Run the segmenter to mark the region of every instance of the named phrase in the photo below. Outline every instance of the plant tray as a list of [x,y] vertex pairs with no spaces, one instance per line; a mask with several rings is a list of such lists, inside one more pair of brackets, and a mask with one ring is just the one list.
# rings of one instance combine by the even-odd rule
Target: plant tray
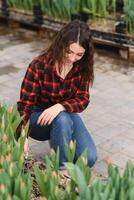
[[[20,24],[24,24],[27,26],[33,27],[36,28],[44,28],[48,29],[52,31],[58,31],[68,22],[64,22],[47,18],[45,15],[43,18],[43,23],[42,25],[35,23],[34,22],[32,13],[28,12],[12,10],[10,12],[9,18],[5,17],[0,9],[0,18],[2,18],[6,20],[13,20],[19,22]],[[115,46],[121,48],[134,48],[134,37],[126,34],[121,34],[113,32],[109,32],[111,31],[107,29],[108,30],[102,31],[99,27],[99,30],[96,29],[98,28],[91,25],[91,30],[93,37],[93,41],[103,44],[103,43],[106,44],[113,46]]]

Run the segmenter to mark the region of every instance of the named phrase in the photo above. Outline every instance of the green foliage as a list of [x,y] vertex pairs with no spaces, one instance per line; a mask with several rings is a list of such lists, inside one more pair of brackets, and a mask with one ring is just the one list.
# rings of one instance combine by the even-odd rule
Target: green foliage
[[[42,198],[50,200],[84,200],[134,200],[134,166],[131,162],[127,162],[123,175],[121,175],[117,166],[109,165],[108,168],[108,176],[104,183],[99,178],[95,178],[91,184],[91,170],[88,165],[87,158],[87,151],[85,150],[78,159],[75,164],[73,163],[75,151],[76,142],[71,141],[69,144],[65,143],[66,149],[68,162],[64,163],[70,177],[69,181],[65,186],[64,191],[62,196],[61,193],[61,180],[59,168],[59,148],[55,153],[53,149],[51,152],[50,157],[46,156],[45,160],[46,162],[46,166],[45,170],[38,169],[40,168],[35,165],[34,170],[36,178]],[[16,107],[0,106],[0,200],[6,199],[21,200],[30,200],[31,187],[32,183],[29,174],[23,174],[23,165],[24,161],[23,152],[23,147],[28,127],[22,131],[22,135],[17,143],[15,140],[15,131],[17,126],[21,119],[17,111]]]
[[[91,183],[90,184],[91,176],[91,170],[87,164],[87,158],[86,160],[87,155],[85,150],[75,164],[71,162],[67,162],[66,161],[65,166],[70,176],[70,180],[66,186],[64,191],[64,195],[63,196],[59,196],[60,190],[60,182],[59,171],[54,171],[53,168],[47,166],[45,170],[43,171],[39,170],[39,168],[35,168],[35,172],[37,180],[40,190],[42,196],[48,199],[52,199],[55,200],[59,199],[70,200],[106,200],[118,200],[116,199],[123,200],[133,200],[134,198],[134,194],[133,190],[134,186],[134,165],[130,162],[128,162],[124,171],[124,173],[121,177],[118,167],[110,165],[108,167],[108,177],[106,181],[102,182],[99,178],[95,178],[93,182]],[[68,148],[67,152],[70,154],[70,146],[66,144],[66,148]],[[52,154],[49,159],[52,161],[51,156],[55,156],[56,158],[56,154]],[[71,143],[71,148],[72,148],[72,144]]]
[[46,163],[46,167],[49,169],[50,168],[55,171],[58,172],[59,166],[59,148],[58,148],[56,153],[52,148],[51,150],[50,154],[51,152],[51,156],[50,157],[46,156],[45,159]]
[[70,18],[70,13],[71,5],[69,0],[63,0],[65,1],[61,0],[40,0],[40,3],[44,16],[51,18],[57,20],[55,19],[69,20]]
[[107,180],[105,184],[100,181],[99,179],[95,179],[95,180],[90,187],[90,191],[91,195],[96,197],[96,199],[103,200],[117,200],[115,199],[124,200],[130,200],[134,199],[134,193],[132,192],[134,185],[134,165],[130,162],[129,161],[126,165],[123,176],[120,175],[118,167],[112,166],[111,163],[108,167],[108,176]]
[[7,0],[9,7],[14,8],[12,9],[17,9],[27,11],[32,11],[34,3],[34,0]]
[[[111,12],[115,12],[115,0],[63,0],[39,0],[38,2],[41,6],[44,16],[46,16],[53,19],[61,19],[66,21],[71,19],[71,14],[74,13],[85,12],[89,14],[91,14],[96,17],[106,17],[108,14],[109,7]],[[8,0],[8,2],[9,6],[15,8],[13,9],[18,9],[22,10],[31,11],[33,7],[37,2],[38,1],[32,0],[22,0],[24,1],[18,0]]]
[[56,200],[60,200],[60,194],[59,190],[60,192],[58,185],[59,181],[59,177],[57,173],[50,168],[48,168],[42,172],[38,167],[35,167],[34,172],[35,170],[36,179],[38,183],[40,191],[42,196],[46,197],[47,199]]
[[133,33],[134,31],[134,1],[132,0],[124,0],[124,7],[125,19],[127,26],[127,30],[131,33]]
[[8,106],[0,106],[0,198],[2,199],[25,200],[30,198],[31,185],[31,181],[29,175],[24,175],[22,171],[23,167],[24,158],[23,157],[23,147],[28,127],[27,128],[23,130],[22,135],[19,140],[20,141],[16,142],[15,137],[15,132],[17,127],[21,120],[17,111],[17,109],[15,105],[14,107]]
[[58,172],[59,166],[59,148],[58,148],[56,153],[53,149],[51,149],[51,153],[50,158],[47,156],[45,157],[46,165],[46,169],[44,171],[40,170],[36,165],[34,169],[34,170],[37,182],[42,196],[43,196],[48,199],[55,200],[60,200],[60,191],[58,186],[59,182],[59,176]]
[[71,181],[75,183],[75,187],[78,187],[79,195],[80,199],[83,199],[88,200],[90,195],[89,192],[88,185],[86,181],[86,179],[83,172],[78,166],[77,164],[75,165],[72,163],[66,163],[65,165],[68,170],[70,175],[71,175]]
[[[9,7],[13,8],[17,10],[22,10],[25,12],[30,11],[30,13],[33,9],[33,5],[40,4],[44,16],[54,20],[58,20],[67,21],[71,20],[71,14],[82,12],[85,12],[94,18],[108,18],[114,20],[116,19],[116,6],[117,0],[38,0],[40,1],[34,0],[7,0]],[[124,9],[125,19],[127,25],[127,29],[130,33],[134,32],[134,1],[132,0],[123,0],[124,5]]]
[[68,163],[69,162],[73,162],[74,160],[76,145],[76,141],[73,142],[72,139],[69,144],[65,141],[67,140],[64,140],[66,150],[67,158]]
[[87,150],[85,150],[80,156],[76,162],[76,164],[80,169],[82,172],[85,179],[87,186],[89,184],[91,177],[91,171],[88,165],[87,156]]

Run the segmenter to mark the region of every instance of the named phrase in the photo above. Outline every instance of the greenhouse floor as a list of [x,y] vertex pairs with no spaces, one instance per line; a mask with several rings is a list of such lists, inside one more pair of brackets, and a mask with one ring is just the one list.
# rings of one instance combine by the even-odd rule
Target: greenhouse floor
[[[112,58],[108,52],[95,53],[95,80],[93,88],[90,89],[91,102],[86,110],[81,115],[87,127],[90,131],[96,143],[98,154],[98,159],[92,170],[96,174],[103,176],[107,176],[107,164],[106,160],[112,160],[112,163],[118,166],[122,171],[127,160],[130,160],[134,162],[134,94],[134,64],[121,60],[113,53]],[[27,67],[29,63],[35,55],[37,55],[41,49],[49,44],[49,40],[47,39],[40,40],[37,36],[35,32],[20,29],[16,32],[12,32],[5,27],[1,27],[0,30],[0,102],[11,104],[15,104],[19,97],[20,86]],[[45,154],[49,153],[49,146],[47,142],[38,142],[32,139],[29,139],[31,152],[37,159],[43,159]]]

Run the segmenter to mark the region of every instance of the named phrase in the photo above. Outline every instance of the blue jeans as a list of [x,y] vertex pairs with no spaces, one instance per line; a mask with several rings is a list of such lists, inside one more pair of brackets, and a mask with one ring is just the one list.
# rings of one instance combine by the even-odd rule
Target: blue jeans
[[60,112],[50,125],[41,126],[37,124],[38,117],[39,117],[42,112],[43,111],[36,111],[31,114],[30,118],[30,122],[31,132],[30,137],[34,138],[34,139],[42,141],[46,140],[50,140],[50,144],[52,148],[56,151],[57,147],[59,147],[60,153],[60,166],[64,166],[64,162],[66,162],[67,161],[65,147],[64,140],[65,138],[69,144],[70,140],[76,141],[75,162],[81,154],[87,148],[88,164],[91,168],[92,167],[97,159],[96,148],[93,140],[80,117],[77,113],[69,113],[64,111]]

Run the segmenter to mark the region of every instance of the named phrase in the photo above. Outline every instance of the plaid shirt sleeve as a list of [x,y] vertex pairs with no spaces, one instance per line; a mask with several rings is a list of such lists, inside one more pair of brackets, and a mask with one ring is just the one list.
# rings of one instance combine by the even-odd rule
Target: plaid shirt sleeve
[[21,116],[23,116],[22,120],[18,128],[17,129],[17,134],[20,135],[21,133],[20,134],[23,125],[24,126],[26,125],[30,115],[32,111],[32,108],[35,103],[36,102],[40,92],[40,89],[38,80],[38,66],[36,62],[34,60],[29,66],[27,70],[21,86],[21,90],[20,99],[17,103],[18,110]]
[[72,98],[68,100],[61,102],[59,103],[62,104],[64,106],[67,112],[81,112],[88,106],[89,102],[89,81],[84,79],[83,77],[81,80],[80,86],[77,91],[74,97],[75,98]]

